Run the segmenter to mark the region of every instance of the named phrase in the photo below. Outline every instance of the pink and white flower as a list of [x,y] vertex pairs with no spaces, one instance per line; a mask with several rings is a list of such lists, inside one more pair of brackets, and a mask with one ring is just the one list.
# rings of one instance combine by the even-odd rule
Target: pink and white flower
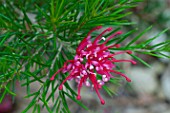
[[[119,48],[120,46],[119,44],[115,44],[107,46],[107,42],[116,36],[122,34],[122,33],[123,32],[119,31],[107,38],[101,37],[107,32],[113,31],[111,27],[110,27],[106,29],[94,39],[94,41],[91,40],[91,33],[102,28],[102,26],[98,26],[98,27],[93,28],[82,41],[78,46],[76,50],[76,54],[73,60],[69,60],[64,63],[63,67],[58,70],[50,79],[50,80],[54,80],[55,76],[60,72],[64,73],[68,72],[69,74],[62,82],[59,87],[59,90],[62,90],[63,88],[64,83],[68,80],[75,79],[75,80],[78,84],[78,93],[77,100],[80,100],[81,98],[80,92],[83,85],[87,86],[88,87],[93,87],[93,88],[96,92],[101,102],[101,104],[105,104],[104,100],[101,96],[99,92],[99,88],[100,90],[104,84],[114,77],[112,73],[117,74],[123,77],[129,82],[131,82],[131,79],[124,74],[115,70],[116,66],[115,62],[131,62],[132,64],[136,64],[136,62],[132,60],[120,59],[116,59],[115,56],[121,54],[127,53],[128,54],[132,54],[132,51],[129,50],[116,52],[112,53],[109,51],[109,48]],[[99,43],[103,38],[104,42],[100,44],[101,43]],[[100,76],[102,77],[97,77]]]

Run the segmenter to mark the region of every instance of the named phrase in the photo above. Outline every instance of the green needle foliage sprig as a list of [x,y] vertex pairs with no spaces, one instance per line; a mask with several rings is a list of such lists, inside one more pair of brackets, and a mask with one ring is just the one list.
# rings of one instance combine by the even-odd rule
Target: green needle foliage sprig
[[[66,97],[71,99],[86,110],[88,109],[86,106],[76,99],[77,94],[67,82],[65,84],[66,90],[58,91],[59,83],[68,75],[64,74],[57,76],[55,81],[50,81],[51,76],[60,68],[61,68],[65,61],[73,58],[75,54],[77,46],[84,37],[86,36],[90,29],[101,25],[106,27],[111,26],[116,29],[110,33],[114,33],[126,25],[131,25],[135,23],[123,19],[130,14],[127,10],[133,7],[135,7],[140,0],[45,0],[41,1],[29,0],[2,0],[0,3],[0,71],[0,104],[7,93],[16,97],[16,82],[18,82],[21,86],[26,88],[27,93],[26,98],[31,98],[32,100],[24,110],[22,113],[27,113],[32,107],[33,113],[40,113],[43,106],[50,113],[56,112],[57,113],[68,113],[70,112]],[[133,34],[135,32],[139,32],[139,35],[130,39],[131,41],[119,48],[112,49],[109,51],[122,50],[129,50],[162,58],[163,57],[168,57],[161,52],[165,51],[169,52],[170,41],[162,42],[155,45],[150,45],[150,43],[160,35],[168,30],[167,29],[143,42],[136,44],[136,41],[152,28],[148,27],[145,31],[140,32],[134,29],[115,38],[108,43],[120,44]],[[39,83],[40,85],[36,92],[30,92],[31,86],[33,82]],[[148,66],[150,65],[140,58],[131,53],[131,56]],[[110,96],[115,93],[106,86],[102,86]],[[112,79],[110,83],[119,84],[119,79]],[[53,105],[49,105],[49,101],[52,101]]]

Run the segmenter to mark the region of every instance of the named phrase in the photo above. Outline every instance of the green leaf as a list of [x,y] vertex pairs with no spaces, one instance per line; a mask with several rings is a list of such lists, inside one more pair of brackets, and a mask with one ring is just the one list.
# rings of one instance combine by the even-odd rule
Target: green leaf
[[70,113],[70,111],[65,97],[64,92],[65,91],[60,91],[59,94],[62,100],[62,103],[64,107],[67,111],[69,113]]
[[40,98],[40,99],[46,107],[46,108],[49,113],[53,113],[51,109],[48,105],[47,100],[46,102],[45,98]]
[[10,94],[14,96],[16,96],[16,94],[11,91],[6,85],[5,87],[4,87],[6,91]]
[[127,36],[129,36],[133,33],[137,31],[136,29],[132,30],[126,33],[123,33],[119,40],[115,43],[118,44],[122,42],[127,38],[129,37]]
[[[37,77],[37,75],[33,75],[35,74],[27,71],[23,72],[21,72],[21,74],[23,74],[27,76],[27,78],[28,78],[26,83],[22,84],[22,86],[28,85],[29,84],[35,81],[39,81],[40,83],[44,83],[41,79],[41,78],[45,78],[40,76],[41,77]],[[35,79],[33,80],[29,80],[30,77],[33,77]]]
[[149,27],[142,32],[137,36],[130,42],[127,44],[127,48],[128,47],[135,42],[140,38],[141,38],[141,36],[145,34],[147,32],[153,27],[151,26]]
[[101,87],[109,94],[109,96],[113,97],[112,96],[117,93],[115,93],[115,92],[110,89],[106,86],[105,85]]
[[37,100],[36,100],[38,96],[38,94],[36,95],[35,96],[29,104],[21,113],[27,113],[27,112],[32,106],[36,105]]
[[132,54],[130,54],[133,58],[139,61],[148,67],[151,68],[151,67],[148,63],[144,61],[140,58]]
[[152,53],[152,51],[147,51],[149,52],[145,51],[140,52],[142,51],[138,51],[138,53],[145,54],[153,56],[160,58],[164,58],[164,56],[159,55],[155,53]]
[[[50,95],[48,96],[47,101],[47,102],[53,97],[54,100],[54,94],[56,91],[59,85],[56,85],[55,88],[52,88],[52,91]],[[54,85],[51,86],[54,87]]]
[[8,91],[4,90],[1,95],[0,99],[0,103],[2,103],[3,100],[7,92]]
[[34,92],[36,93],[29,94],[23,98],[30,98],[32,96],[39,95],[39,92]]
[[59,97],[58,97],[55,102],[52,108],[53,113],[56,107],[56,111],[59,111],[59,109],[61,102],[59,101]]
[[77,100],[67,93],[68,92],[63,91],[65,95],[66,95],[75,102],[79,105],[86,110],[88,110],[88,108],[83,104],[81,102]]
[[37,112],[40,113],[41,113],[41,108],[39,104],[37,104]]
[[36,113],[37,105],[35,105],[33,109],[32,113]]
[[[150,43],[161,35],[165,33],[166,32],[168,32],[166,31],[170,28],[166,29],[159,33],[155,36],[154,37],[147,40],[135,46],[138,46],[139,48],[143,48],[150,44]],[[152,46],[152,48],[155,47],[157,47],[155,46],[163,43],[158,43],[160,44],[156,44]]]
[[60,100],[56,109],[56,113],[59,111],[61,105],[61,101]]

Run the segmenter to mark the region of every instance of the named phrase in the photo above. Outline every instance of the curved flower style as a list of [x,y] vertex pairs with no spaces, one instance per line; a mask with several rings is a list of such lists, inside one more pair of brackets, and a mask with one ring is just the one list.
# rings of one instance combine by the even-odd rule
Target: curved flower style
[[[82,41],[79,45],[76,50],[76,54],[73,60],[69,60],[64,63],[63,67],[58,70],[50,79],[50,80],[54,80],[55,76],[60,72],[62,71],[62,73],[68,72],[70,74],[63,81],[59,86],[59,90],[62,90],[63,86],[64,83],[68,80],[75,79],[75,80],[78,84],[78,93],[77,100],[81,100],[80,91],[83,85],[94,88],[101,102],[101,104],[105,104],[105,102],[100,95],[99,91],[98,91],[105,83],[109,81],[111,77],[115,77],[110,73],[114,73],[119,75],[123,77],[129,82],[131,82],[130,78],[129,78],[124,74],[113,69],[114,68],[116,67],[115,62],[131,62],[132,64],[136,64],[136,62],[132,60],[120,59],[119,60],[115,58],[114,57],[114,56],[125,53],[131,54],[132,52],[128,50],[124,51],[114,52],[116,53],[110,53],[108,49],[111,48],[116,47],[114,48],[119,48],[120,46],[119,44],[115,44],[107,46],[106,45],[109,40],[113,38],[117,35],[122,34],[122,32],[121,31],[117,32],[106,39],[101,36],[104,34],[111,31],[113,29],[110,27],[106,29],[100,34],[95,38],[93,42],[91,41],[91,37],[90,35],[93,31],[98,30],[102,28],[102,26],[98,26],[98,27],[93,28]],[[105,40],[101,45],[99,42],[101,39]],[[102,77],[97,77],[97,76],[101,76]]]

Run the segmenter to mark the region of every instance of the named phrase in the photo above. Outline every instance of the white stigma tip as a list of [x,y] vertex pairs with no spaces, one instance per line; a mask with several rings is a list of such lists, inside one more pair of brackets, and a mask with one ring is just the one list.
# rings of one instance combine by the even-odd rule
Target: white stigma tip
[[81,77],[80,76],[76,76],[76,78],[80,79]]
[[98,84],[102,86],[104,85],[104,82],[102,81]]
[[92,65],[91,64],[89,68],[90,70],[94,69],[94,66]]
[[89,81],[86,81],[85,84],[87,87],[90,87],[90,85]]
[[76,66],[79,66],[81,64],[78,60],[76,63]]
[[86,57],[87,60],[89,55],[89,54],[87,54]]
[[109,55],[103,55],[103,57],[107,57]]
[[99,67],[96,67],[96,70],[99,71]]
[[83,58],[80,58],[81,63],[83,60]]
[[101,39],[105,41],[106,38],[105,37],[101,37],[103,38]]
[[81,72],[85,75],[87,75],[87,72],[84,70]]
[[88,44],[87,47],[89,47],[93,44]]
[[106,82],[108,81],[108,78],[104,78],[103,81]]
[[102,75],[103,78],[106,78],[106,75]]
[[97,45],[96,50],[100,50],[100,46],[99,48]]
[[95,53],[94,56],[97,57],[97,53]]
[[102,82],[100,81],[102,80],[97,80],[98,83]]
[[102,60],[101,56],[98,60],[100,60],[98,61]]

